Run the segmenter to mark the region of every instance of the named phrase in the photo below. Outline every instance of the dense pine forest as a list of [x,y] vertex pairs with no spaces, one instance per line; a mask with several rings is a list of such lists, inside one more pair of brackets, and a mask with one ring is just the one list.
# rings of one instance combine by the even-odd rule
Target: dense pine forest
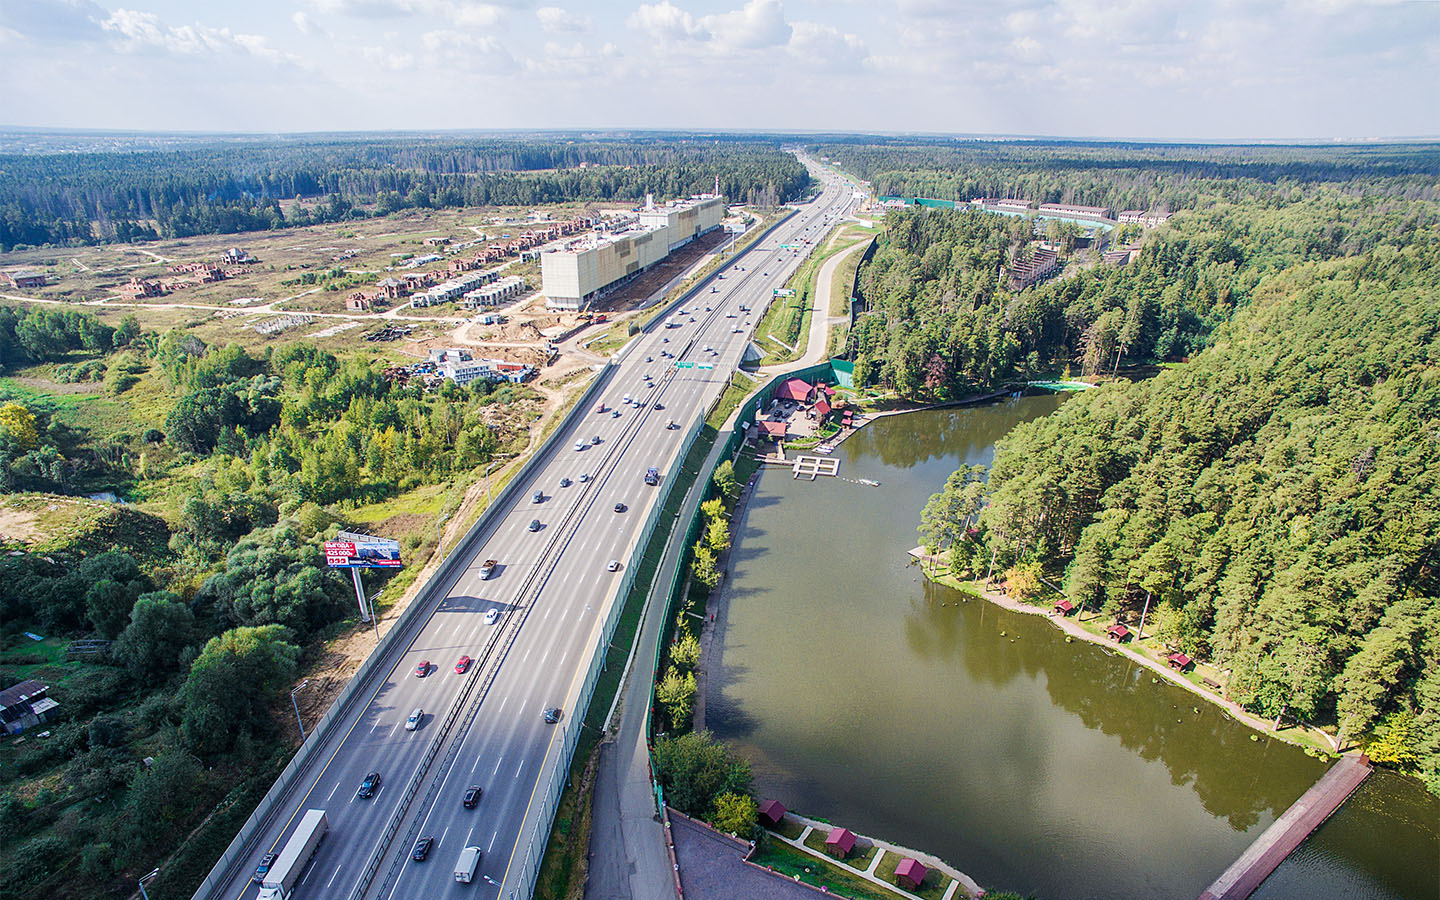
[[[1440,793],[1440,583],[1436,571],[1440,513],[1440,219],[1436,179],[1411,173],[1334,183],[1335,165],[1326,162],[1307,177],[1268,182],[1208,179],[1193,186],[1194,206],[1142,238],[1140,255],[1126,267],[1095,267],[1013,293],[997,286],[997,271],[1011,245],[1032,240],[1028,224],[972,211],[899,211],[888,214],[885,237],[861,278],[868,310],[853,335],[857,376],[917,399],[957,397],[1065,366],[1103,381],[1045,418],[1019,427],[1000,444],[990,471],[962,470],[932,499],[921,520],[927,544],[948,547],[956,574],[982,576],[991,571],[1048,579],[1083,609],[1135,620],[1148,608],[1148,632],[1227,673],[1226,695],[1262,716],[1327,728],[1340,746],[1362,746],[1377,762],[1420,774]],[[1154,377],[1112,378],[1132,361],[1161,365]],[[1092,170],[1075,184],[1105,177]]]
[[[270,229],[386,214],[400,209],[643,199],[647,192],[666,198],[713,190],[717,176],[723,193],[736,202],[775,203],[798,196],[810,182],[804,166],[773,142],[637,140],[576,141],[383,137],[374,139],[227,141],[175,150],[0,155],[0,252],[22,246],[91,244]],[[282,201],[316,201],[282,208]]]

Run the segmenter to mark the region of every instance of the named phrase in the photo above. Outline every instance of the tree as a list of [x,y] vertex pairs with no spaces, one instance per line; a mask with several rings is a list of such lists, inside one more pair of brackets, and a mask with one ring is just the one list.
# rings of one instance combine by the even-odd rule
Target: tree
[[271,528],[256,529],[239,541],[227,556],[224,571],[206,580],[196,594],[196,609],[212,609],[221,622],[232,625],[282,624],[305,636],[339,618],[348,610],[346,586],[333,571],[321,568],[320,548],[303,538],[299,525],[294,520],[286,520]]
[[729,502],[733,502],[739,491],[739,486],[736,480],[732,462],[726,459],[717,466],[712,478],[714,485],[724,499]]
[[195,810],[197,789],[201,783],[202,773],[198,763],[185,752],[174,748],[160,750],[148,767],[137,770],[131,779],[125,802],[124,812],[132,845],[139,848],[148,848],[168,845],[179,833],[181,828]]
[[682,630],[680,635],[671,646],[670,653],[670,659],[677,666],[684,670],[693,670],[699,659],[701,651],[700,643],[696,636],[687,630]]
[[677,667],[671,667],[656,686],[655,693],[657,703],[665,710],[671,732],[689,729],[694,707],[694,702],[697,686],[693,672],[681,672]]
[[692,576],[708,590],[713,590],[720,582],[721,574],[717,567],[717,560],[715,555],[703,540],[697,541],[693,549],[693,555],[691,565]]
[[722,517],[718,517],[709,520],[706,526],[704,540],[708,548],[714,552],[717,556],[730,546],[730,535],[728,522]]
[[726,792],[718,795],[714,801],[714,813],[709,822],[720,832],[734,835],[746,840],[755,832],[758,816],[758,809],[755,799],[747,795]]
[[130,623],[120,635],[113,649],[114,656],[137,678],[153,682],[164,678],[180,666],[183,656],[198,637],[193,612],[175,595],[168,592],[141,594],[134,603]]
[[128,737],[129,729],[124,720],[117,716],[101,715],[95,717],[91,722],[88,728],[88,735],[90,746],[94,748],[98,747],[113,748],[122,746]]
[[105,579],[91,585],[86,592],[85,602],[87,617],[98,632],[105,638],[113,639],[127,626],[136,596],[124,585],[113,580]]
[[732,753],[708,732],[693,732],[683,735],[663,737],[656,742],[655,755],[658,772],[668,803],[687,815],[703,819],[710,815],[717,797],[726,793],[745,795],[749,793],[751,781],[749,763]]
[[300,648],[289,642],[290,631],[279,625],[234,628],[210,640],[192,664],[181,695],[183,704],[182,735],[187,745],[197,752],[214,755],[231,749],[238,736],[252,734],[268,725],[266,709],[272,695],[289,682],[295,671]]
[[34,414],[26,407],[17,403],[8,403],[0,407],[0,428],[18,448],[26,451],[36,449],[39,443],[39,435]]

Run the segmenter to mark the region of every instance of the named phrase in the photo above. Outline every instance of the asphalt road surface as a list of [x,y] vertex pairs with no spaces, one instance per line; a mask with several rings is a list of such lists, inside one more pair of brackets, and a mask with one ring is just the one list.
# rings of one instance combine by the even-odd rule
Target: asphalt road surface
[[[850,205],[852,186],[817,167],[825,192],[753,248],[728,263],[723,279],[685,303],[681,327],[660,327],[639,337],[625,352],[602,396],[607,412],[590,411],[548,441],[540,464],[504,513],[493,517],[474,554],[443,589],[437,584],[416,599],[433,607],[414,626],[393,666],[377,669],[349,714],[319,738],[324,741],[269,824],[255,860],[241,867],[212,897],[227,900],[256,897],[252,866],[265,851],[281,848],[304,809],[325,808],[331,829],[295,890],[296,899],[350,897],[444,718],[468,683],[475,682],[462,714],[430,768],[369,889],[376,898],[511,897],[523,882],[524,843],[541,815],[542,776],[561,753],[558,727],[542,720],[545,707],[560,706],[565,717],[584,714],[572,708],[623,571],[607,572],[607,562],[626,560],[652,505],[659,502],[686,429],[723,390],[773,289],[779,288]],[[462,847],[480,846],[484,854],[472,884],[456,883],[453,869]],[[435,844],[424,862],[410,861],[409,833],[434,836]],[[374,770],[384,779],[373,798],[357,798],[359,783]],[[483,797],[472,810],[462,807],[462,795],[471,784],[483,788]],[[501,563],[489,580],[480,579],[479,564],[489,557]],[[645,486],[643,476],[652,465],[662,472],[662,487]],[[418,707],[426,712],[417,730],[405,730],[406,718]],[[475,660],[463,675],[454,670],[462,654]],[[641,400],[642,408],[621,404],[625,393]],[[709,369],[676,367],[678,361],[714,366]],[[488,610],[499,612],[493,625],[484,622]]]

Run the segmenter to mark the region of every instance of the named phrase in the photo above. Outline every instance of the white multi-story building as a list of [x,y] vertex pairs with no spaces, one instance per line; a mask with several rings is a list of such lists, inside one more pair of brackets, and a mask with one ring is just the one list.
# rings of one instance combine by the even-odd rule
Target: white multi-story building
[[720,225],[725,209],[724,198],[714,195],[702,195],[658,206],[650,203],[638,213],[637,222],[624,229],[584,239],[567,248],[543,253],[541,257],[543,288],[549,309],[579,310],[603,290],[663,260],[675,249]]

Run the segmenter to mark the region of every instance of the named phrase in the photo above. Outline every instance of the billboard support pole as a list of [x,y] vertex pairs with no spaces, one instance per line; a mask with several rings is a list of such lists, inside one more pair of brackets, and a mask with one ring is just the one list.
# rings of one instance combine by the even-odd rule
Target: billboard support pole
[[351,568],[362,623],[363,622],[370,622],[372,618],[368,608],[359,568]]

